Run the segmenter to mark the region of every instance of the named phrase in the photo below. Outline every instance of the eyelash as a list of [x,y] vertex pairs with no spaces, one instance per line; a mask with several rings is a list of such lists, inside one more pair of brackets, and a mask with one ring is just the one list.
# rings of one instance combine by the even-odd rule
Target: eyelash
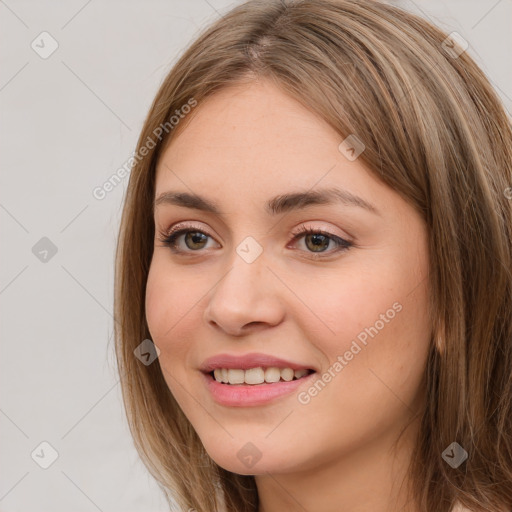
[[[340,252],[344,252],[351,248],[354,244],[329,232],[319,229],[315,229],[301,225],[298,232],[294,234],[292,241],[294,242],[299,239],[310,234],[317,234],[325,236],[334,241],[337,246],[334,250],[317,253],[308,251],[313,259],[326,258]],[[169,248],[173,253],[182,255],[198,253],[200,250],[195,251],[191,250],[185,251],[177,248],[176,240],[182,235],[190,232],[203,234],[211,238],[207,233],[193,226],[187,226],[167,233],[161,232],[158,239],[164,246]]]

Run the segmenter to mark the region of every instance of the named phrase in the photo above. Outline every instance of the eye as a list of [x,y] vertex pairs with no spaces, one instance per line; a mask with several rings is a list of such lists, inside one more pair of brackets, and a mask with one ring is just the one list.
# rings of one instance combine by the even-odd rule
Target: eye
[[[324,257],[323,253],[327,252],[327,256],[336,253],[347,250],[354,245],[346,240],[324,230],[301,226],[298,233],[294,235],[293,240],[294,242],[304,237],[304,242],[307,249],[311,250],[313,258],[319,258]],[[329,246],[330,241],[334,243],[334,249],[328,252],[326,250]]]
[[[326,257],[335,253],[348,250],[354,244],[327,231],[301,226],[298,232],[293,235],[292,242],[296,242],[303,238],[307,249],[306,252],[310,252],[310,257],[317,258]],[[186,255],[195,252],[199,252],[207,246],[208,239],[212,237],[200,229],[189,225],[187,226],[179,225],[168,233],[160,233],[159,241],[165,246],[170,248],[173,253]],[[183,235],[186,249],[179,247],[178,241]],[[327,251],[331,242],[334,246],[333,250]]]
[[[172,252],[177,253],[195,252],[206,247],[206,242],[212,237],[198,228],[188,225],[186,226],[180,225],[173,229],[168,233],[160,233],[160,237],[159,239],[163,245],[170,248]],[[182,237],[184,236],[186,247],[191,251],[184,250],[178,246],[177,240]],[[178,228],[182,226],[181,229]]]

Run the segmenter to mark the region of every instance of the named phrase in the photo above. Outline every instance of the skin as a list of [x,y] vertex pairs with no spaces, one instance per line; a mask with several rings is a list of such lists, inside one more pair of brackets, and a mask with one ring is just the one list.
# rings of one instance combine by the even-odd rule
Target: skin
[[[425,401],[423,377],[431,336],[427,312],[428,282],[427,232],[423,220],[407,202],[371,174],[360,158],[350,161],[338,148],[343,138],[318,117],[269,82],[254,82],[224,89],[197,106],[163,154],[157,166],[155,198],[169,190],[198,193],[218,203],[223,216],[165,203],[155,208],[155,247],[147,283],[146,312],[152,339],[160,350],[159,361],[169,388],[215,462],[231,472],[255,475],[260,499],[260,512],[294,511],[353,512],[415,511],[406,492],[407,467],[418,426],[418,414]],[[374,325],[397,302],[402,308],[365,345],[308,404],[300,404],[295,393],[258,407],[225,407],[214,402],[198,369],[205,359],[219,353],[242,354],[259,351],[319,369],[318,378],[332,366],[364,329]],[[274,195],[331,187],[344,188],[373,204],[380,214],[345,204],[315,205],[274,217],[265,212],[264,203]],[[304,236],[294,241],[293,236],[302,225],[329,232],[355,244],[346,251],[335,252],[335,240],[321,242],[324,259],[314,259],[315,245]],[[176,255],[158,239],[175,224],[193,222],[192,231],[202,230],[209,237],[198,245],[182,236],[176,242],[185,254]],[[235,250],[248,235],[258,241],[264,252],[248,265]],[[236,454],[249,441],[262,453],[258,463],[249,469]],[[392,446],[405,425],[409,425],[396,447]]]

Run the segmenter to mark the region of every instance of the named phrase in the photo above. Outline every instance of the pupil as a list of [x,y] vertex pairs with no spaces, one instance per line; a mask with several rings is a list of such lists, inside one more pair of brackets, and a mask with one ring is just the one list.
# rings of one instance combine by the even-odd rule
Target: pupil
[[327,241],[327,246],[329,241],[329,240],[325,235],[319,234],[315,234],[311,235],[306,236],[306,246],[307,244],[309,249],[308,240],[314,240],[313,245],[312,247],[315,252],[322,252],[320,251],[316,251],[316,249],[320,247],[321,249],[321,243]]
[[207,236],[202,233],[196,232],[190,232],[186,234],[186,238],[187,246],[189,246],[189,248],[196,248],[194,247],[190,247],[187,242],[191,239],[193,244],[200,244],[202,240],[201,239],[206,237]]

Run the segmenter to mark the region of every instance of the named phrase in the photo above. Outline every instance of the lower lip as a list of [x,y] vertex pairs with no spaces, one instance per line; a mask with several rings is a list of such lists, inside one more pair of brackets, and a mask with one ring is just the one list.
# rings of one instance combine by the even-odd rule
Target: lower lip
[[280,382],[255,385],[230,385],[217,382],[211,375],[202,373],[206,385],[215,401],[221,405],[237,407],[243,407],[263,405],[283,396],[288,395],[307,382],[315,375],[315,372],[299,379],[286,382]]

